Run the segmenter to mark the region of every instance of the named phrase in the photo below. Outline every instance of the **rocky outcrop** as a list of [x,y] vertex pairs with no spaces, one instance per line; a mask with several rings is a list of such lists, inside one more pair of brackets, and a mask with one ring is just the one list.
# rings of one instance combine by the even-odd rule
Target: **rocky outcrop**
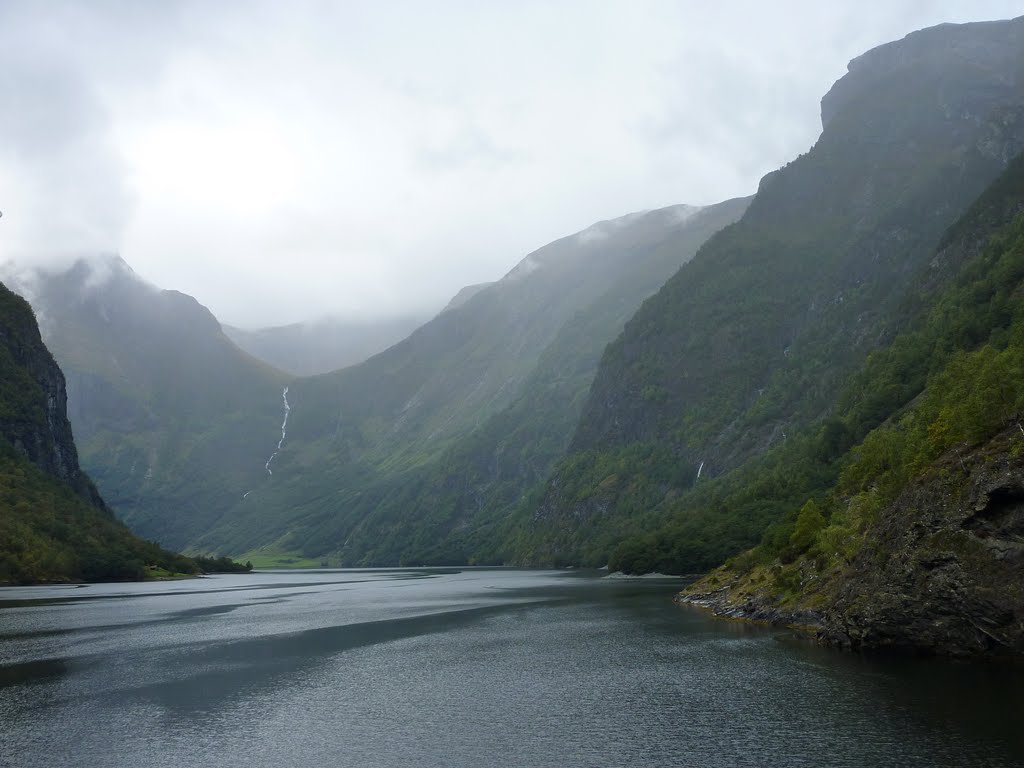
[[0,353],[5,373],[0,397],[0,437],[12,446],[16,451],[45,472],[68,484],[78,493],[96,506],[106,508],[91,482],[79,467],[78,457],[67,415],[67,394],[64,376],[42,341],[34,314],[26,301],[0,284]]
[[755,623],[796,629],[806,632],[821,633],[824,629],[824,619],[820,612],[809,609],[790,609],[781,607],[774,602],[770,595],[762,593],[747,594],[741,599],[734,599],[730,584],[710,590],[679,593],[675,599],[676,603],[692,605],[708,610],[718,618],[741,620]]
[[864,544],[850,565],[818,587],[809,587],[797,602],[769,589],[758,589],[741,577],[700,585],[676,597],[679,602],[700,606],[721,617],[799,628],[814,633],[822,644],[857,650],[879,650],[952,656],[1024,654],[1024,427],[1015,423],[981,447],[953,449],[878,514],[878,521],[864,533]]
[[[853,116],[892,80],[911,74],[921,91],[933,91],[936,95],[933,106],[945,114],[969,114],[973,104],[983,105],[990,101],[993,92],[1002,88],[1010,90],[1019,85],[1021,74],[1021,51],[1024,46],[1024,16],[1010,21],[979,22],[961,25],[945,24],[911,33],[901,40],[879,46],[853,59],[848,66],[848,75],[837,82],[821,100],[821,117],[823,128],[845,113]],[[949,98],[953,93],[969,95],[958,104]],[[958,61],[960,65],[954,72],[949,66],[949,61]],[[941,87],[934,89],[927,87],[936,83]]]
[[907,489],[867,534],[865,547],[852,563],[830,606],[824,612],[823,642],[846,647],[919,650],[952,655],[1024,651],[1024,430],[1015,424],[987,444],[970,451],[952,451],[934,469]]

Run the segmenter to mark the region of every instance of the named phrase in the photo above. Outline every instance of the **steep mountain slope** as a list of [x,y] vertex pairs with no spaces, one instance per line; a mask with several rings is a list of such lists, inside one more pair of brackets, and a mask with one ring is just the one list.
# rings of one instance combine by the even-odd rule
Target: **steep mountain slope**
[[677,206],[660,211],[634,214],[600,224],[550,244],[527,256],[504,278],[437,316],[406,340],[357,367],[296,383],[296,401],[309,404],[294,413],[293,441],[316,441],[337,432],[338,421],[322,419],[325,413],[341,413],[340,429],[356,431],[367,454],[390,463],[416,463],[415,453],[475,428],[512,401],[548,344],[574,313],[598,300],[628,272],[646,263],[646,258],[673,229],[681,229],[698,208]]
[[360,363],[405,338],[429,318],[420,316],[411,315],[377,320],[346,320],[338,318],[327,318],[313,322],[251,330],[222,325],[223,331],[242,350],[276,368],[296,376],[307,376],[325,373]]
[[603,223],[534,252],[501,281],[460,295],[436,318],[397,346],[357,367],[294,384],[289,396],[294,404],[286,444],[274,475],[237,508],[242,524],[232,519],[200,541],[202,546],[225,546],[234,553],[277,539],[277,546],[344,563],[461,560],[479,545],[464,541],[467,533],[496,518],[546,473],[567,442],[601,350],[630,314],[712,234],[741,216],[748,200],[736,200],[703,209],[678,206]]
[[43,343],[29,304],[0,284],[0,583],[17,582],[143,578],[146,564],[180,572],[196,572],[196,564],[133,537],[124,526],[116,521],[81,468],[66,413],[65,379]]
[[[834,419],[851,433],[859,432],[871,403],[886,400],[891,416],[842,457],[834,483],[823,493],[810,494],[759,547],[738,557],[694,587],[685,598],[733,616],[747,616],[817,627],[823,641],[847,646],[896,648],[952,654],[1024,651],[1024,434],[1020,423],[1024,402],[1024,156],[1020,157],[948,235],[909,306],[925,307],[889,347],[871,358],[841,402]],[[934,295],[935,272],[956,274],[953,284]]]
[[265,464],[279,440],[282,417],[282,389],[288,377],[240,351],[223,334],[215,318],[192,298],[174,291],[160,291],[142,282],[121,259],[83,261],[61,274],[37,273],[25,287],[41,320],[44,337],[67,376],[70,419],[77,433],[83,464],[119,517],[140,534],[180,550],[215,521],[266,474]]
[[704,481],[743,465],[828,415],[848,375],[900,327],[905,291],[933,253],[941,234],[1024,146],[1024,18],[1006,22],[942,26],[918,32],[860,56],[822,101],[823,134],[811,151],[764,179],[744,219],[715,238],[635,315],[604,356],[567,457],[555,472],[538,512],[524,527],[520,556],[539,563],[555,560],[606,562],[614,543],[633,531],[699,513],[701,523],[686,530],[691,542],[675,561],[675,568],[701,568],[755,540],[788,504],[747,499],[746,514],[730,517],[732,531],[714,511],[723,499],[685,496],[699,472]]

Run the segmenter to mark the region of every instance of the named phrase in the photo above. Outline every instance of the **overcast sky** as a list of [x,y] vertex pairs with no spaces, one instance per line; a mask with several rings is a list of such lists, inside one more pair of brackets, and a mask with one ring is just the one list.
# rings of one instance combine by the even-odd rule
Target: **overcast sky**
[[118,252],[149,282],[193,294],[223,321],[249,326],[285,323],[327,314],[370,316],[437,309],[463,285],[498,279],[529,251],[600,220],[676,203],[704,204],[755,192],[759,178],[807,150],[820,134],[819,100],[856,54],[934,23],[1013,17],[1024,13],[1024,2],[775,2],[444,2],[322,2],[2,1],[0,18],[0,260],[55,264],[82,253]]

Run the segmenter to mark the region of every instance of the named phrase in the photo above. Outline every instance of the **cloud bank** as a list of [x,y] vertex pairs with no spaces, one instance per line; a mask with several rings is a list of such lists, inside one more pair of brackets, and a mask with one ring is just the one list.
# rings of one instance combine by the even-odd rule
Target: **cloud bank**
[[198,2],[8,2],[0,9],[0,257],[53,265],[81,253],[118,252],[149,282],[193,294],[227,322],[250,327],[303,320],[326,314],[373,317],[441,307],[461,286],[499,278],[528,252],[559,237],[628,212],[680,203],[703,204],[753,192],[760,177],[806,150],[820,133],[819,100],[854,55],[935,22],[1012,17],[1016,2],[896,2],[884,4],[734,2],[720,8],[679,2],[468,3]]

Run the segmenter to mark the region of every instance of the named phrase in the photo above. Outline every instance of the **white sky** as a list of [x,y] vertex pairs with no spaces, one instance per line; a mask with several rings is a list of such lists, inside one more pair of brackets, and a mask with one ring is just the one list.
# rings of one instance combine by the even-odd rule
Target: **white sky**
[[463,285],[499,278],[530,250],[605,218],[676,203],[704,204],[754,192],[760,177],[809,149],[820,133],[819,100],[856,54],[928,25],[1024,15],[1023,2],[642,2],[487,2],[139,1],[41,2],[2,0],[0,15],[0,260],[56,264],[80,253],[119,252],[147,281],[194,295],[223,321],[248,326],[279,324],[329,314],[376,316],[439,308]]

